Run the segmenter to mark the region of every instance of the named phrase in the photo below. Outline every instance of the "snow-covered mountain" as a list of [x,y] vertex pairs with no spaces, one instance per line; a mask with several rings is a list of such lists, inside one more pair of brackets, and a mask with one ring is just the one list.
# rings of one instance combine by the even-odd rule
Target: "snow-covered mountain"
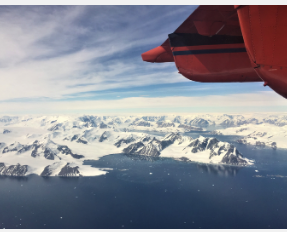
[[[144,116],[106,116],[84,115],[38,116],[0,116],[0,175],[28,175],[32,173],[45,176],[81,176],[106,174],[106,170],[83,165],[83,160],[95,160],[105,155],[123,152],[132,155],[154,157],[169,157],[182,160],[187,160],[205,163],[211,163],[243,166],[252,164],[252,161],[242,157],[238,150],[231,144],[221,142],[214,138],[207,138],[201,137],[194,139],[181,135],[185,132],[196,131],[197,133],[204,132],[208,137],[221,134],[226,135],[239,135],[244,136],[238,142],[260,146],[267,146],[287,148],[286,142],[287,130],[287,116],[283,114],[274,115],[262,114],[238,115],[216,114],[207,114],[203,115],[196,114],[190,115]],[[166,137],[152,136],[146,132],[163,132]],[[212,131],[207,133],[211,126]]]
[[149,141],[144,141],[140,140],[131,144],[123,150],[124,153],[134,155],[140,155],[156,157],[160,156],[165,157],[175,158],[181,160],[187,161],[187,160],[205,163],[210,163],[234,165],[242,166],[251,165],[254,163],[253,161],[243,157],[235,147],[226,142],[221,142],[215,138],[208,138],[200,137],[196,139],[189,137],[182,136],[178,133],[172,133],[161,139],[154,138]]
[[243,144],[248,144],[253,145],[259,147],[264,147],[266,146],[274,148],[272,149],[283,148],[287,149],[287,126],[279,126],[267,124],[263,123],[265,124],[255,125],[243,125],[239,127],[233,128],[229,128],[217,130],[218,135],[219,134],[226,135],[239,135],[244,137],[238,140],[236,141]]
[[50,116],[0,116],[0,125],[5,126],[19,124],[28,126],[37,124],[43,126],[49,127],[50,130],[56,130],[60,128],[65,128],[71,126],[75,128],[91,127],[102,128],[111,128],[115,127],[124,128],[149,129],[162,130],[159,128],[173,128],[173,131],[179,128],[190,126],[192,128],[186,128],[189,130],[196,130],[199,128],[204,128],[210,126],[235,127],[243,125],[253,125],[268,124],[280,127],[287,125],[287,114],[279,113],[277,114],[257,113],[255,114],[246,114],[242,115],[236,114],[201,114],[179,115],[151,116],[142,116],[138,115],[134,116],[104,116],[86,115],[82,116],[72,115]]

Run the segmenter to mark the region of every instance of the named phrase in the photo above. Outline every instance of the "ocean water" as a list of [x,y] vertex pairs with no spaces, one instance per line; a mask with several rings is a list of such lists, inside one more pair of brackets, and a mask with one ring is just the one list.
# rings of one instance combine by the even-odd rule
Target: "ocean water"
[[[104,168],[112,168],[106,175],[91,177],[67,178],[53,177],[45,178],[34,175],[22,178],[0,177],[0,228],[102,228],[120,228],[124,229],[137,228],[200,228],[204,229],[221,228],[235,229],[240,228],[287,228],[287,150],[258,149],[252,146],[236,144],[234,137],[220,137],[224,141],[233,142],[244,156],[256,160],[255,166],[242,168],[222,165],[209,165],[190,162],[185,162],[164,158],[153,159],[122,154],[113,154],[103,157],[97,161],[85,161],[85,164]],[[196,132],[191,137],[197,137]]]

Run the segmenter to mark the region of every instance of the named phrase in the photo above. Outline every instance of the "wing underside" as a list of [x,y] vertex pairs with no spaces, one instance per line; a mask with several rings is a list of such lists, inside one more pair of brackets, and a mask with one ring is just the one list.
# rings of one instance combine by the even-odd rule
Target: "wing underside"
[[237,12],[234,6],[200,6],[171,34],[169,34],[168,39],[160,46],[142,54],[142,60],[155,63],[168,62],[175,62],[175,64],[181,74],[191,80],[203,82],[237,82],[262,81],[255,72],[252,66],[246,50],[239,23]]

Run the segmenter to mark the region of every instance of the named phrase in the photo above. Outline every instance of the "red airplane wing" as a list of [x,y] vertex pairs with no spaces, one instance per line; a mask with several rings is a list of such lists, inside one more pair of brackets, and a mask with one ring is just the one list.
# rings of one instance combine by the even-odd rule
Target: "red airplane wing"
[[[242,36],[239,24],[237,13],[233,6],[199,6],[173,33],[192,33],[204,35],[211,36],[215,34],[224,35]],[[167,39],[162,45],[149,51],[142,54],[142,57],[144,61],[159,63],[164,62],[174,62],[173,56],[171,51],[169,39]]]
[[162,45],[142,54],[143,61],[160,63],[163,62],[175,62],[176,66],[181,74],[191,80],[202,82],[235,82],[262,81],[255,72],[252,66],[246,50],[241,32],[240,26],[236,9],[232,6],[199,6],[169,37]]

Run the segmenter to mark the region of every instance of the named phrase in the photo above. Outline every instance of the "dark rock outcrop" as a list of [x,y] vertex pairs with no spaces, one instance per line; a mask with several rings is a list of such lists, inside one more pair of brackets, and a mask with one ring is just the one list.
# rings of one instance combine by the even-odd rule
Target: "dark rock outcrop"
[[208,132],[205,134],[214,135],[224,135],[219,131],[216,130]]
[[157,122],[158,127],[160,128],[171,127],[175,127],[175,124],[173,123],[158,121],[160,122]]
[[32,145],[25,145],[16,153],[20,154],[30,150],[32,150],[31,152],[31,156],[35,158],[35,157],[40,156],[40,155],[43,151],[45,159],[54,160],[57,154],[46,145],[40,143],[36,140],[37,141],[34,141]]
[[240,144],[247,144],[247,140],[245,139],[238,139],[236,142]]
[[99,142],[102,142],[106,140],[106,138],[107,140],[110,135],[110,132],[109,131],[105,131],[101,136],[99,139]]
[[222,158],[221,163],[232,165],[241,166],[246,166],[247,164],[247,160],[246,162],[243,158],[242,160],[242,156],[238,151],[232,144],[228,149],[228,150],[224,157]]
[[62,126],[64,124],[61,123],[59,123],[55,125],[48,129],[50,131],[54,131],[59,130]]
[[117,141],[114,145],[119,148],[120,147],[124,144],[128,144],[136,140],[132,137],[128,137],[130,138],[121,139]]
[[102,121],[99,127],[102,129],[108,128],[108,126],[104,123]]
[[202,118],[196,118],[194,119],[189,122],[189,125],[194,126],[202,127],[206,127],[212,124],[211,122]]
[[137,143],[132,144],[128,146],[129,147],[123,149],[123,152],[127,154],[133,154],[137,153],[139,149],[140,149],[145,145],[141,142],[137,142]]
[[242,125],[247,124],[247,121],[236,121],[231,119],[227,119],[220,123],[221,126],[230,127],[238,126]]
[[148,122],[144,121],[137,121],[133,123],[130,125],[137,126],[149,127],[152,125]]
[[86,144],[89,142],[84,138],[82,137],[80,138],[75,142],[79,143]]
[[23,145],[17,142],[16,142],[12,144],[9,144],[11,145],[5,147],[2,152],[3,153],[12,152],[17,151],[23,147]]
[[200,127],[190,126],[184,124],[180,124],[178,127],[178,128],[182,128],[186,131],[184,132],[197,131],[203,131],[203,128]]
[[267,118],[263,119],[263,121],[264,123],[273,124],[277,126],[282,127],[286,125],[287,125],[287,116],[282,116],[272,115]]
[[46,147],[44,151],[44,156],[45,158],[50,160],[54,160],[54,159],[56,155],[52,150]]
[[181,123],[181,116],[176,116],[173,120],[174,123]]
[[82,117],[79,117],[80,121],[84,122],[86,123],[82,126],[87,127],[97,127],[97,122],[96,124],[97,116],[92,116],[86,115]]
[[261,147],[264,148],[265,146],[265,142],[256,141],[255,146]]
[[84,157],[83,155],[79,155],[75,154],[70,150],[68,146],[64,146],[55,144],[53,141],[44,142],[40,143],[39,141],[35,140],[32,144],[24,145],[17,143],[12,144],[4,148],[2,153],[12,152],[13,151],[17,151],[18,156],[19,155],[25,152],[30,151],[31,151],[31,156],[35,158],[36,157],[41,155],[42,154],[46,159],[53,160],[57,157],[57,156],[59,150],[62,154],[70,155],[74,158],[79,159]]
[[3,132],[3,134],[7,134],[12,132],[11,131],[7,129],[4,129]]
[[158,157],[160,155],[160,151],[162,150],[160,146],[157,146],[161,144],[160,143],[158,140],[152,140],[151,142],[146,145],[141,149],[137,152],[133,154],[137,155],[141,155],[153,157]]
[[142,142],[147,142],[151,140],[151,137],[149,136],[145,136],[142,138],[141,139]]
[[81,176],[79,169],[79,167],[78,166],[74,167],[70,167],[68,162],[61,170],[58,174],[58,176],[66,177],[77,176]]
[[71,141],[73,141],[77,139],[78,139],[79,135],[74,135],[71,139]]
[[23,145],[23,147],[18,150],[17,154],[20,154],[30,150],[33,148],[33,145]]
[[25,176],[26,173],[28,169],[28,166],[26,165],[19,165],[21,164],[7,166],[6,167],[4,163],[0,163],[0,175],[7,176]]
[[43,176],[50,176],[52,173],[51,166],[49,165],[45,167],[43,171],[40,175]]
[[37,140],[35,141],[34,141],[33,145],[33,149],[31,153],[32,158],[33,157],[35,157],[39,156],[38,150],[41,146],[40,143],[39,145]]
[[275,150],[277,149],[277,143],[276,142],[272,142],[271,144],[271,148]]
[[84,156],[82,155],[78,155],[73,153],[69,147],[65,145],[59,145],[57,148],[57,150],[61,152],[63,154],[67,155],[71,155],[73,158],[78,159],[84,158]]
[[143,116],[142,119],[146,121],[150,121],[154,122],[154,121],[158,120],[158,117],[156,116]]
[[182,138],[182,136],[178,133],[171,133],[167,135],[161,142],[162,151],[164,149],[175,142],[177,140],[181,140]]
[[0,117],[0,122],[5,123],[9,123],[16,122],[20,119],[19,118],[18,116],[12,116],[14,117],[8,116],[4,116]]
[[[255,147],[260,148],[264,148],[268,146],[269,146],[273,149],[276,150],[277,148],[277,143],[275,142],[269,141],[271,142],[266,142],[256,141],[254,145]],[[249,145],[252,144],[246,140],[246,138],[241,138],[243,139],[239,139],[235,142],[242,144]],[[253,139],[257,140],[257,137],[253,137],[247,136],[247,138],[253,138]]]

